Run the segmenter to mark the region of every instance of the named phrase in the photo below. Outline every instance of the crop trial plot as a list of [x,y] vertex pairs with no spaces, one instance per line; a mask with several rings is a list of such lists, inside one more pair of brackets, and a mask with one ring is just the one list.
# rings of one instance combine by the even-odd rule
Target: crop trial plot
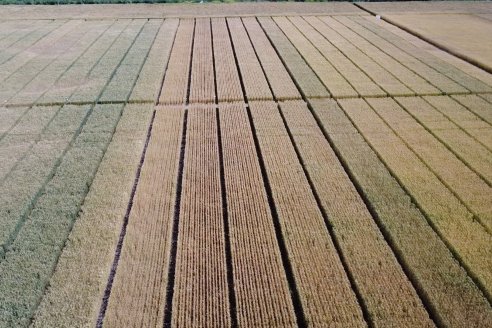
[[[103,5],[28,7],[0,6],[0,327],[492,327],[492,77],[484,53],[492,51],[485,31],[492,8],[491,3],[459,3],[392,4],[306,3]],[[460,35],[451,35],[452,15],[466,18],[470,25]]]

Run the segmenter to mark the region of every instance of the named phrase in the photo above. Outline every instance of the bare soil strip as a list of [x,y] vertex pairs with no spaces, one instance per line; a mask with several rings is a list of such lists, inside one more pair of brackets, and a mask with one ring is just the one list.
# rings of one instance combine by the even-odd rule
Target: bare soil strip
[[[443,96],[441,97],[424,97],[424,99],[440,112],[462,128],[475,138],[477,140],[490,150],[492,150],[492,128],[490,124],[486,122],[453,99]],[[490,105],[485,108],[488,112],[490,109]]]
[[421,124],[450,150],[462,161],[490,185],[492,184],[492,152],[481,144],[457,125],[452,122],[421,98],[400,97],[394,99],[406,110]]
[[328,27],[336,31],[354,46],[381,66],[388,70],[389,72],[417,94],[439,94],[440,91],[414,72],[409,69],[370,42],[359,35],[332,17],[319,17]]
[[184,109],[180,107],[159,107],[156,111],[156,115],[153,124],[152,133],[130,215],[118,268],[113,285],[104,324],[110,327],[146,326],[162,326],[166,290],[172,227],[176,189],[176,181],[183,124]]
[[[358,17],[356,22],[358,22],[372,31],[408,53],[410,53],[423,62],[432,67],[466,88],[472,92],[492,92],[492,87],[483,82],[479,79],[475,77],[478,71],[483,71],[477,67],[472,74],[466,72],[459,67],[441,59],[440,56],[436,56],[428,51],[424,50],[408,41],[405,38],[377,25],[375,20],[359,19],[363,17]],[[400,33],[410,35],[410,34],[400,30]],[[458,66],[466,66],[462,64]]]
[[255,18],[243,18],[242,20],[247,30],[250,39],[255,49],[256,54],[260,61],[265,74],[269,76],[269,84],[276,100],[297,99],[301,99],[301,96],[277,54]]
[[302,34],[286,17],[273,17],[274,20],[283,31],[290,41],[297,49],[307,63],[316,73],[333,97],[337,98],[346,97],[357,97],[358,93],[354,89],[347,81],[306,38]]
[[413,197],[439,233],[455,252],[467,269],[482,286],[489,299],[492,291],[492,255],[492,237],[465,207],[429,169],[377,115],[364,100],[356,99],[339,100],[342,107],[356,127],[398,180]]
[[[329,322],[337,326],[365,327],[363,315],[336,249],[302,168],[284,125],[276,104],[272,102],[250,102],[252,119],[254,123],[255,131],[266,170],[280,224],[280,228],[283,236],[307,323],[313,325],[321,325]],[[325,283],[328,276],[332,284]]]
[[212,18],[211,21],[212,25],[215,72],[215,81],[217,90],[217,98],[218,102],[222,102],[243,101],[243,96],[238,71],[236,67],[232,46],[225,18]]
[[195,24],[194,20],[190,19],[180,20],[173,47],[169,61],[168,66],[160,94],[159,103],[164,104],[185,104],[188,90],[188,84],[190,65],[190,58],[192,53]]
[[[358,190],[365,199],[376,221],[412,282],[422,298],[427,309],[431,311],[435,320],[442,326],[461,326],[471,324],[477,326],[489,326],[492,322],[492,308],[481,292],[456,260],[452,253],[423,215],[359,133],[334,100],[309,99],[314,114],[328,139],[334,145],[334,149]],[[456,303],[454,299],[461,299]]]
[[330,42],[352,62],[359,68],[367,74],[369,78],[373,80],[378,86],[388,94],[393,96],[398,95],[413,95],[414,93],[382,66],[378,64],[344,38],[335,30],[331,28],[323,22],[318,17],[309,17],[307,16],[303,18]]
[[219,105],[219,112],[223,153],[224,176],[234,278],[234,289],[235,293],[238,325],[246,327],[257,327],[261,326],[276,327],[296,327],[296,321],[285,271],[283,267],[267,196],[265,190],[246,109],[244,103],[235,103],[228,105]]
[[334,237],[368,311],[370,320],[374,326],[411,326],[430,327],[434,326],[413,287],[403,271],[372,217],[327,141],[324,137],[307,107],[303,101],[280,103],[281,110],[304,167],[311,181],[322,208],[325,212]]
[[301,17],[291,17],[290,20],[299,30],[323,55],[341,75],[345,77],[347,80],[360,96],[384,96],[387,94],[378,86],[363,72],[325,38]]
[[266,17],[257,19],[269,39],[280,57],[285,67],[294,78],[294,82],[298,86],[305,96],[317,98],[328,97],[331,95],[330,94],[317,77],[315,73],[306,63],[296,49],[272,19],[271,17]]
[[154,107],[152,104],[135,105],[126,106],[104,157],[81,209],[80,216],[77,220],[66,242],[48,287],[37,309],[32,323],[32,327],[52,327],[57,325],[76,326],[91,326],[96,322],[100,304],[113,258],[114,252],[134,181],[142,150]]
[[246,96],[249,100],[264,100],[273,99],[273,97],[268,84],[266,80],[252,44],[251,43],[244,26],[240,18],[228,18],[227,22],[230,34],[238,64],[242,80],[244,85]]
[[417,74],[436,87],[443,93],[449,94],[452,93],[469,93],[469,91],[438,71],[422,62],[411,54],[405,52],[385,39],[358,23],[356,17],[338,17],[334,18],[355,32],[381,50],[405,66],[412,71]]
[[182,195],[180,214],[172,317],[172,326],[207,326],[229,326],[231,319],[229,315],[229,295],[226,274],[226,263],[224,235],[224,222],[222,208],[219,162],[218,137],[217,131],[216,108],[203,105],[197,105],[188,109],[188,122]]
[[192,72],[191,77],[189,103],[215,103],[214,69],[214,64],[212,46],[211,23],[209,18],[197,18],[195,24],[195,33],[193,47],[193,53]]

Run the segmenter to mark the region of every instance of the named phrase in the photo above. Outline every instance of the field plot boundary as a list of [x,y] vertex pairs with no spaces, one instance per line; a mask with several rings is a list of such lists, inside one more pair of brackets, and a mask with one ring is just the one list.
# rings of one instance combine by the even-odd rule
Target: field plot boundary
[[[354,5],[368,13],[373,16],[379,16],[385,21],[418,38],[430,44],[443,51],[467,62],[491,74],[492,74],[492,68],[488,65],[484,64],[480,61],[470,57],[451,47],[441,42],[435,40],[431,37],[429,37],[410,28],[399,22],[395,19],[387,16],[389,15],[401,13],[400,14],[410,13],[408,11],[396,12],[389,12],[378,15],[377,8],[371,8],[371,5],[367,6],[364,4],[354,3]],[[474,11],[470,12],[464,11],[460,12],[456,12],[444,13],[439,11],[434,13],[429,11],[429,13],[442,15],[453,14],[466,14],[475,13]]]
[[[62,325],[89,326],[268,326],[303,327],[333,323],[338,327],[412,326],[433,327],[492,324],[492,205],[488,200],[492,185],[492,75],[469,61],[463,60],[388,22],[374,23],[370,12],[358,4],[315,4],[301,8],[325,8],[325,12],[269,13],[272,3],[228,5],[226,12],[216,10],[223,5],[145,5],[66,7],[54,9],[49,18],[38,17],[24,24],[22,16],[39,15],[29,9],[16,13],[20,6],[0,10],[13,13],[0,26],[23,26],[22,34],[0,30],[0,41],[10,46],[28,35],[34,35],[14,47],[13,65],[4,70],[0,98],[8,100],[0,109],[0,153],[16,152],[0,165],[0,186],[9,186],[22,197],[0,196],[0,205],[14,203],[12,216],[0,206],[0,223],[8,222],[0,240],[0,290],[0,324],[39,327]],[[266,11],[253,14],[233,8],[262,8]],[[31,175],[21,173],[38,162],[42,164]],[[180,16],[159,8],[182,8]],[[117,18],[124,8],[135,10]],[[0,59],[10,55],[0,49]]]

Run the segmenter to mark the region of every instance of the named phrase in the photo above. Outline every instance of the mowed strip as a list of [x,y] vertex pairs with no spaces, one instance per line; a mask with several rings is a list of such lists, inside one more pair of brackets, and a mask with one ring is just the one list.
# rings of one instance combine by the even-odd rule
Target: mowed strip
[[432,327],[433,324],[413,287],[403,271],[369,212],[343,168],[334,152],[320,130],[306,105],[303,101],[280,102],[281,111],[306,171],[319,198],[320,204],[325,212],[344,259],[367,309],[371,322],[376,326],[409,326]]
[[299,53],[285,35],[270,17],[258,17],[257,19],[271,42],[289,73],[293,76],[296,83],[306,97],[313,97],[318,98],[325,97],[329,97],[330,95],[311,68],[306,63]]
[[225,232],[220,177],[220,164],[216,110],[215,106],[199,105],[188,108],[188,113],[182,189],[177,245],[175,276],[174,290],[172,308],[172,326],[229,326],[231,322],[229,293],[227,279],[225,243]]
[[211,23],[209,18],[197,18],[195,24],[195,33],[193,45],[192,73],[191,75],[190,88],[189,103],[215,103],[214,66],[211,33]]
[[131,193],[154,108],[153,104],[134,104],[126,106],[113,136],[82,206],[80,214],[72,229],[57,263],[55,271],[49,281],[49,286],[46,290],[35,313],[32,323],[32,327],[75,326],[89,326],[95,323],[99,314],[100,305],[107,282],[116,246],[130,198]]
[[273,17],[274,20],[290,41],[297,49],[305,61],[313,70],[321,81],[326,87],[332,96],[336,98],[351,97],[357,97],[358,93],[349,83],[326,59],[296,27],[292,23],[287,17]]
[[213,43],[215,66],[215,78],[217,90],[217,98],[218,102],[243,101],[243,96],[238,71],[236,67],[234,54],[225,18],[212,18],[211,21],[212,25]]
[[358,49],[334,30],[329,27],[317,17],[308,16],[303,18],[321,34],[358,67],[362,70],[383,90],[388,94],[393,96],[398,95],[413,95],[414,93],[383,67],[376,63],[363,52]]
[[366,326],[362,312],[327,227],[296,154],[283,123],[276,102],[249,102],[255,132],[278,217],[280,228],[298,292],[306,322],[311,325],[324,325],[328,323],[342,327],[362,327]]
[[466,268],[483,287],[489,298],[492,290],[492,260],[492,237],[467,209],[433,173],[377,115],[365,101],[358,99],[347,99],[338,101],[350,119],[388,168],[416,201],[431,223],[454,252]]
[[444,144],[462,161],[490,185],[492,182],[492,152],[489,150],[458,126],[449,120],[442,114],[421,98],[401,97],[395,99],[401,106],[431,133]]
[[224,181],[226,196],[228,221],[232,261],[234,288],[236,303],[237,321],[239,326],[250,327],[296,327],[296,321],[286,275],[283,266],[280,252],[276,237],[274,224],[265,190],[246,107],[242,102],[231,104],[219,104],[219,117],[220,123]]
[[189,73],[190,69],[192,48],[193,42],[195,23],[193,19],[180,19],[169,61],[161,92],[159,99],[159,104],[184,104],[187,99]]
[[153,327],[162,325],[166,298],[167,278],[169,267],[169,257],[171,249],[173,223],[180,150],[182,139],[185,109],[179,105],[175,107],[157,107],[149,143],[130,214],[119,261],[104,322],[105,326],[114,327]]
[[289,17],[290,20],[297,28],[320,52],[333,66],[350,84],[357,92],[361,96],[384,96],[387,94],[381,88],[374,83],[371,79],[343,54],[326,39],[323,35],[313,28],[310,24],[300,17]]
[[358,49],[387,70],[416,94],[440,94],[440,91],[414,72],[409,69],[377,47],[335,19],[334,17],[325,16],[318,18],[330,28],[338,33],[346,39],[352,45]]
[[395,252],[419,293],[441,324],[445,326],[489,326],[492,322],[492,310],[487,300],[455,258],[453,254],[428,222],[426,218],[412,202],[410,198],[358,132],[334,100],[309,99],[313,112],[327,137],[334,146],[338,156],[350,174],[352,179],[369,203],[374,214],[373,216]]

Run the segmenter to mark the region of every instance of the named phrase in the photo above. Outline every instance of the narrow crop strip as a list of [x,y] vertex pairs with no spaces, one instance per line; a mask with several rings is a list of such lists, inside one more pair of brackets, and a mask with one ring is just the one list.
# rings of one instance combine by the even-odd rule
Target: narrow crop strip
[[[234,57],[237,69],[239,73],[239,78],[246,108],[249,122],[252,133],[256,151],[258,155],[258,159],[268,201],[274,225],[275,233],[279,248],[283,265],[291,294],[292,301],[297,323],[299,327],[307,327],[307,323],[304,312],[299,292],[295,280],[292,268],[283,236],[276,207],[273,198],[272,191],[266,171],[265,165],[253,121],[251,111],[248,104],[248,100],[246,96],[246,92],[242,75],[239,65],[234,44],[231,42]],[[226,19],[226,24],[231,41],[232,39],[228,22]]]

